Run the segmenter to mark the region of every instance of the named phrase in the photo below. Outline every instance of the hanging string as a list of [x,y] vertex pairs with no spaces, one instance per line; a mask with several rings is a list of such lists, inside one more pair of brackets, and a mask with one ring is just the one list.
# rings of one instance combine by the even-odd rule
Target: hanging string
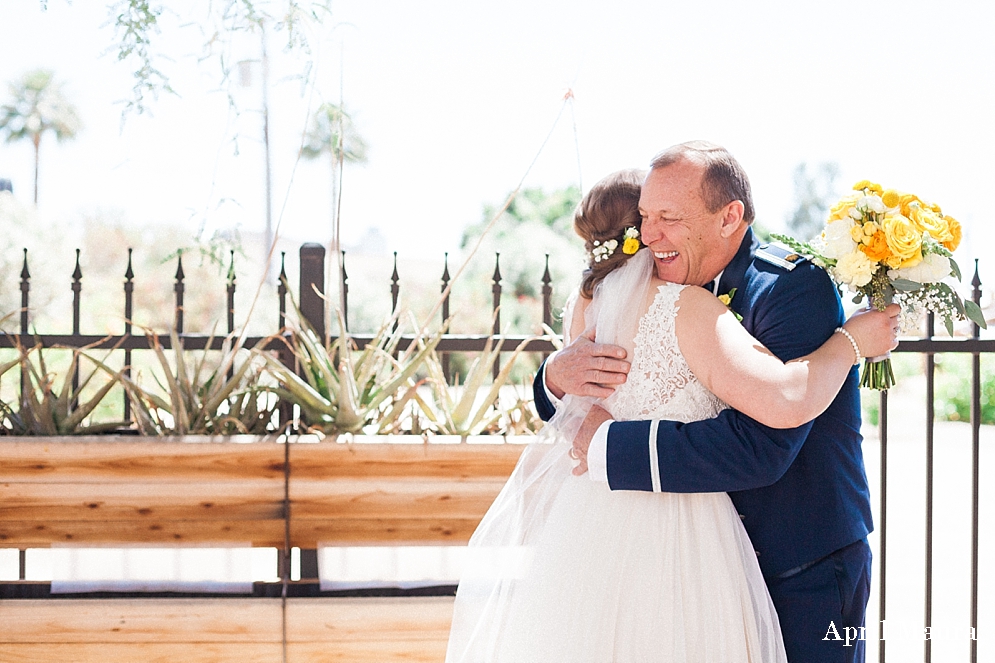
[[[280,231],[294,182],[297,169],[302,157],[303,148],[306,141],[308,123],[312,113],[313,99],[318,76],[321,52],[320,47],[315,50],[314,62],[309,73],[308,92],[300,143],[290,174],[277,220],[273,232],[273,240],[268,252],[262,275],[256,289],[239,335],[238,342],[234,347],[240,347],[247,333],[248,323],[252,316],[274,259],[277,243],[280,237]],[[302,25],[312,27],[305,15],[302,19]],[[311,43],[321,43],[320,39],[312,39]]]
[[[558,112],[548,132],[515,188],[509,195],[502,206],[490,219],[460,267],[442,292],[439,298],[421,326],[416,336],[421,337],[425,334],[431,321],[435,316],[450,293],[453,286],[466,269],[481,246],[486,237],[520,192],[528,176],[538,160],[555,131],[566,108],[574,97],[571,89],[564,96]],[[403,356],[406,358],[412,355],[418,348],[416,343],[411,343]]]
[[[341,248],[341,211],[342,205],[345,140],[344,131],[344,40],[340,45],[340,81],[339,97],[337,163],[337,174],[338,181],[336,186],[333,235],[332,243],[337,267],[335,278],[338,283],[339,299],[339,310],[343,312],[344,318],[346,308],[344,283],[342,282],[343,262],[343,254]],[[325,336],[324,340],[326,347],[330,344],[331,326],[331,310],[327,303],[324,307],[325,313]],[[332,282],[329,274],[326,278],[326,291]]]
[[581,156],[580,152],[579,137],[575,109],[575,96],[572,88],[568,88],[563,99],[569,100],[574,141],[577,164],[578,187],[582,196],[584,194]]

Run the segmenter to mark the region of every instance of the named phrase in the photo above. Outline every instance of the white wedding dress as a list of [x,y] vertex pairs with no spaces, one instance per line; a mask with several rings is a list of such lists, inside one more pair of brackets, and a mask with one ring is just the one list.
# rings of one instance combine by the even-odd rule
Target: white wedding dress
[[[782,663],[786,660],[775,611],[765,587],[753,548],[727,493],[690,494],[610,491],[607,485],[572,475],[571,440],[592,401],[568,397],[536,441],[525,450],[517,468],[470,540],[469,561],[457,592],[446,663]],[[693,376],[678,348],[674,327],[681,285],[661,285],[648,311],[640,319],[632,313],[632,302],[642,302],[653,264],[645,249],[603,280],[587,313],[589,323],[597,323],[599,342],[636,338],[629,379],[604,404],[616,420],[667,419],[686,422],[710,418],[726,407]]]

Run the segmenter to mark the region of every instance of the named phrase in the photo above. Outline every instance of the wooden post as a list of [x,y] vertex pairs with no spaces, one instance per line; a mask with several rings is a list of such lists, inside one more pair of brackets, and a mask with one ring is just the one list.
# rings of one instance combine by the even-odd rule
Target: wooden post
[[300,269],[299,286],[300,308],[301,315],[314,330],[319,339],[324,339],[325,335],[324,308],[325,303],[322,298],[325,294],[324,270],[325,248],[321,244],[313,243],[306,243],[300,247]]

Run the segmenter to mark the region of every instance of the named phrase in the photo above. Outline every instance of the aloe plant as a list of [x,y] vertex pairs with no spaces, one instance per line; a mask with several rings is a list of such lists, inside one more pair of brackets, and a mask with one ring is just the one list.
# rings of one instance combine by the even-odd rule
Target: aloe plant
[[141,387],[137,381],[125,376],[120,378],[131,403],[134,422],[142,434],[175,435],[206,434],[210,435],[263,434],[269,431],[278,403],[268,395],[261,385],[264,363],[253,360],[258,356],[254,351],[236,366],[236,359],[242,349],[242,342],[227,336],[222,345],[220,363],[209,366],[207,360],[214,337],[213,332],[209,337],[205,348],[198,357],[184,351],[183,343],[174,330],[169,334],[175,361],[171,367],[164,347],[155,333],[149,330],[147,337],[163,374],[153,376],[166,397]]
[[[16,409],[9,403],[0,398],[0,435],[8,435],[15,434],[23,428],[23,424]],[[0,378],[11,369],[20,364],[20,357],[13,360],[0,364]]]
[[442,369],[442,362],[433,350],[426,364],[429,371],[429,383],[432,388],[434,407],[423,408],[424,413],[438,433],[465,436],[479,434],[486,431],[495,431],[497,425],[505,415],[498,403],[501,388],[507,383],[516,359],[523,352],[526,345],[537,337],[529,337],[519,344],[493,381],[483,399],[478,398],[493,372],[493,367],[500,357],[503,337],[489,337],[483,350],[471,365],[462,384],[449,386]]
[[[0,376],[18,364],[22,370],[21,391],[16,412],[9,403],[0,403],[0,426],[5,434],[20,435],[44,435],[48,436],[104,433],[128,425],[122,421],[95,424],[89,421],[89,417],[121,377],[122,371],[115,372],[87,399],[83,399],[82,393],[106,366],[82,351],[90,348],[73,349],[71,362],[61,379],[61,385],[57,384],[58,378],[54,372],[49,371],[41,344],[27,348],[18,343],[17,348],[19,355],[15,360],[0,365]],[[94,368],[82,377],[75,388],[73,377],[81,365],[81,358],[86,358],[94,364]],[[34,353],[37,361],[31,360]]]
[[337,316],[340,332],[338,338],[327,347],[298,311],[298,323],[292,326],[292,350],[301,369],[301,376],[270,355],[265,354],[269,369],[279,383],[278,387],[270,388],[279,398],[296,404],[300,407],[307,426],[329,434],[364,432],[367,427],[376,424],[376,430],[367,432],[394,432],[410,401],[419,401],[417,374],[444,334],[447,324],[430,337],[418,336],[403,353],[398,349],[403,336],[403,327],[394,328],[398,318],[396,314],[380,326],[369,343],[361,350],[357,349],[346,329],[340,312]]
[[496,424],[496,434],[511,435],[529,435],[536,434],[544,425],[535,408],[534,400],[531,395],[531,388],[524,385],[516,385],[514,393],[514,397],[511,403],[505,402],[500,409],[502,414],[501,418]]

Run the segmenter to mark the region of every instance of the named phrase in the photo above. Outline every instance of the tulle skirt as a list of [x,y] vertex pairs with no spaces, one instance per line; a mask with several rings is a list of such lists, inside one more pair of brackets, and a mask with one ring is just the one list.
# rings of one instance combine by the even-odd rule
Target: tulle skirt
[[775,611],[765,587],[753,549],[732,502],[725,493],[686,494],[610,491],[607,486],[573,474],[568,442],[548,439],[530,446],[470,542],[470,561],[458,588],[447,663],[491,662],[510,663],[649,663],[775,663],[786,661]]

